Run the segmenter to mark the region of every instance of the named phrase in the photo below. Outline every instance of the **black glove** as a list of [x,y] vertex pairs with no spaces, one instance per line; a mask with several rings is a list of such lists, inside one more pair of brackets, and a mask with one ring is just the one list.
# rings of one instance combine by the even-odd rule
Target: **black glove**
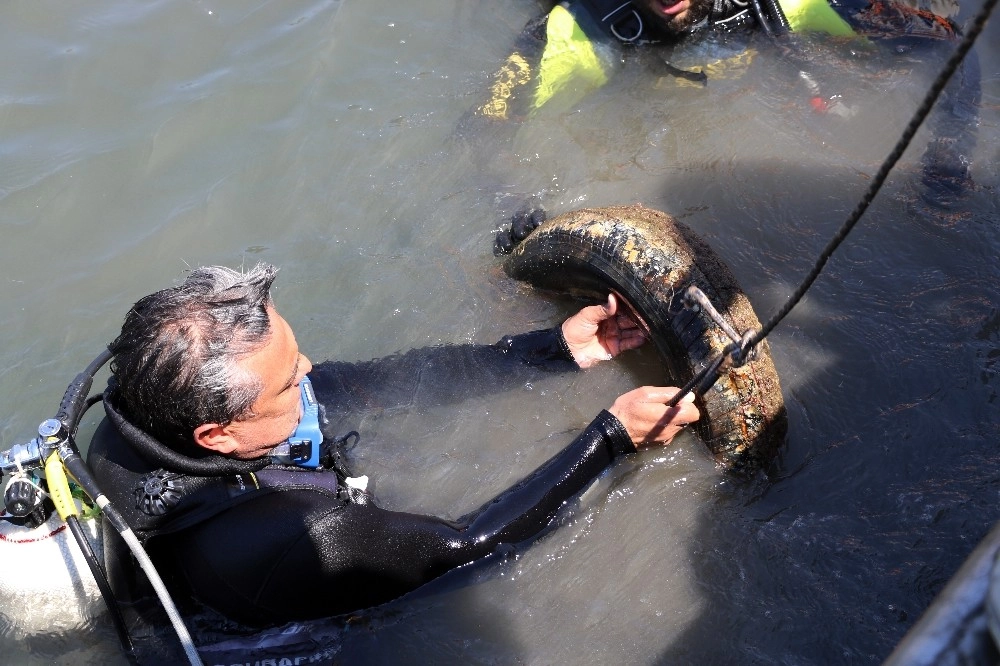
[[515,246],[523,240],[546,219],[546,212],[537,201],[529,201],[512,216],[511,228],[505,230],[501,230],[497,235],[494,247],[494,255],[498,256],[512,252]]

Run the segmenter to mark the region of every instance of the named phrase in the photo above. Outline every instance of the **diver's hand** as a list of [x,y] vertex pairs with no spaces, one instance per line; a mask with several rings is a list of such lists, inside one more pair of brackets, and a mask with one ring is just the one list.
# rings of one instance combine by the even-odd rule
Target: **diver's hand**
[[498,256],[512,252],[514,247],[523,240],[546,219],[546,211],[533,199],[527,203],[512,216],[511,228],[501,230],[497,235],[494,247],[494,255]]
[[646,342],[646,334],[628,315],[618,313],[618,302],[614,294],[609,294],[606,304],[585,307],[562,324],[562,332],[573,358],[581,368],[591,367],[604,360],[610,360],[622,352],[639,347]]
[[613,405],[608,411],[618,418],[627,431],[637,448],[654,444],[667,444],[688,424],[699,419],[700,413],[694,402],[694,394],[687,393],[676,406],[669,408],[665,404],[680,390],[672,387],[661,387],[645,386],[633,390],[618,397]]

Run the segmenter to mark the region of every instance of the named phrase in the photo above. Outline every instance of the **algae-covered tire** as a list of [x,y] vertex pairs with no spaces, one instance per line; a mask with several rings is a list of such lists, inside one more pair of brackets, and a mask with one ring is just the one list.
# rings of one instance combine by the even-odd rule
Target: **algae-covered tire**
[[[725,320],[739,333],[761,328],[755,312],[727,266],[694,231],[665,213],[638,205],[574,210],[546,221],[521,241],[503,261],[507,275],[540,288],[605,299],[609,289],[623,298],[648,332],[666,366],[671,384],[681,386],[721,353],[731,340],[705,315],[683,307],[682,297],[691,283],[701,289]],[[785,438],[786,418],[779,380],[766,342],[760,343],[755,359],[739,367],[730,367],[698,401],[702,416],[695,428],[715,458],[726,470],[748,475],[770,463]]]

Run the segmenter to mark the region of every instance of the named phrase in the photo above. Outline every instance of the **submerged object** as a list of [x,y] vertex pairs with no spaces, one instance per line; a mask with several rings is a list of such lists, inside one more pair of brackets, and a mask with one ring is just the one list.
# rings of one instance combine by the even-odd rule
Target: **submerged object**
[[[689,286],[694,285],[705,295],[731,330],[739,335],[761,327],[751,305],[726,265],[706,242],[685,225],[665,213],[638,205],[574,210],[545,221],[518,243],[504,260],[503,268],[511,277],[541,288],[604,299],[609,290],[618,294],[648,333],[667,369],[671,383],[683,386],[724,351],[732,340],[701,308],[685,302]],[[712,386],[696,399],[703,416],[694,426],[716,460],[724,469],[748,476],[771,461],[785,438],[786,416],[779,380],[765,340],[756,347],[755,356],[741,367],[727,367]]]

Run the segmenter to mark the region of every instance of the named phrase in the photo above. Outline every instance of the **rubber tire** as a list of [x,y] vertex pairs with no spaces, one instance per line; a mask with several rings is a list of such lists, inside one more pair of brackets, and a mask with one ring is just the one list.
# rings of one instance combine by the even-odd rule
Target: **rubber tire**
[[[721,353],[730,340],[708,317],[684,308],[680,298],[688,284],[699,286],[726,321],[739,333],[761,328],[755,312],[727,266],[690,228],[665,213],[637,205],[577,210],[554,217],[536,228],[505,257],[503,266],[507,275],[540,288],[604,300],[610,289],[623,299],[649,333],[669,373],[670,383],[681,386]],[[749,476],[770,463],[783,443],[787,420],[779,381],[766,340],[757,347],[755,360],[724,372],[714,386],[696,401],[703,414],[695,428],[718,463],[728,471]]]

